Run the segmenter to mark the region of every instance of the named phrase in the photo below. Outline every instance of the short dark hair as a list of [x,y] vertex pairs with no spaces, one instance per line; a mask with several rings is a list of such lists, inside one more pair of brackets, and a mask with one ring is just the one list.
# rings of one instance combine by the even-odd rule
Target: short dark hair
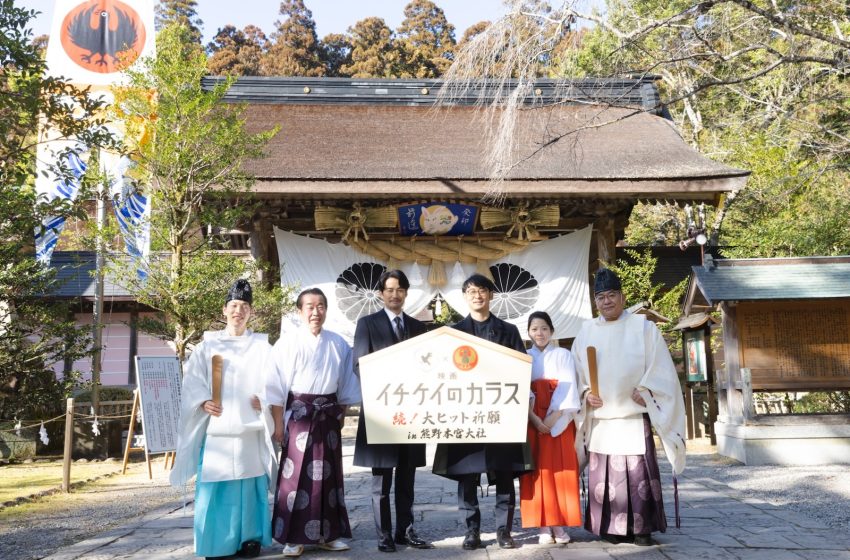
[[466,292],[469,286],[474,286],[478,288],[485,288],[491,292],[495,292],[498,290],[492,280],[481,274],[475,273],[466,279],[462,285],[461,291]]
[[541,311],[534,311],[529,315],[527,325],[527,330],[530,330],[530,327],[533,320],[538,319],[543,320],[549,327],[553,334],[555,330],[550,316],[547,312]]
[[379,291],[383,292],[386,287],[386,283],[388,279],[393,278],[397,280],[401,289],[408,290],[410,286],[410,283],[404,272],[398,269],[387,270],[380,276],[379,283]]
[[299,311],[302,307],[303,301],[304,296],[309,295],[316,295],[321,297],[326,308],[327,306],[327,298],[322,290],[318,288],[309,288],[300,292],[297,298],[296,302],[296,306]]

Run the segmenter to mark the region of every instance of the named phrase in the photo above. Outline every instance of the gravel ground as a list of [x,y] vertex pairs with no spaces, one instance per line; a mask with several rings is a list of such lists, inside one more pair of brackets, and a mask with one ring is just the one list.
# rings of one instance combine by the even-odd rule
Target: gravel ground
[[774,505],[782,506],[816,520],[845,533],[850,532],[850,465],[816,466],[746,466],[734,460],[714,454],[688,454],[685,475],[695,478],[702,477],[710,478],[727,485],[740,497],[759,499]]
[[29,503],[0,509],[0,559],[17,560],[32,560],[52,554],[62,547],[87,539],[102,532],[128,523],[159,507],[169,504],[179,506],[182,502],[182,496],[169,486],[163,468],[162,459],[153,461],[154,480],[150,482],[145,463],[132,464],[125,475],[118,474],[102,478],[68,494],[53,494]]
[[[44,557],[67,545],[87,539],[103,531],[126,524],[157,508],[170,504],[178,508],[184,498],[168,486],[161,462],[154,463],[154,480],[149,482],[144,464],[134,464],[128,476],[117,475],[102,479],[68,495],[58,494],[45,497],[34,502],[0,510],[0,559],[30,560]],[[734,494],[742,498],[754,498],[785,507],[820,521],[841,532],[850,531],[850,466],[790,467],[748,467],[704,449],[694,449],[689,455],[685,476],[696,479],[708,478],[729,486]]]

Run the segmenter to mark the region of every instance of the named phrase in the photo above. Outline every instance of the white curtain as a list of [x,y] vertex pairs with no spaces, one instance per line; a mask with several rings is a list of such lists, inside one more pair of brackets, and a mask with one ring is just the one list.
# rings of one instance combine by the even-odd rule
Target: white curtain
[[[574,337],[583,321],[592,316],[589,297],[588,270],[589,247],[592,230],[588,227],[575,233],[532,244],[526,249],[490,264],[496,268],[495,278],[498,290],[491,308],[497,316],[517,325],[523,337],[527,337],[526,324],[529,313],[536,310],[546,310],[552,317],[558,339]],[[296,294],[303,289],[314,287],[321,288],[328,298],[328,315],[325,327],[352,341],[357,318],[380,309],[382,305],[379,295],[374,290],[384,263],[342,244],[332,244],[320,239],[302,236],[274,228],[281,268],[282,285],[293,285]],[[445,266],[449,285],[438,289],[427,283],[428,267],[405,263],[400,267],[412,282],[404,309],[413,316],[423,310],[438,294],[458,312],[465,315],[467,309],[460,287],[460,271],[451,265]],[[284,319],[282,329],[285,333],[299,323],[296,313]],[[461,265],[462,275],[465,279],[475,271],[475,265]]]
[[[494,274],[494,280],[501,291],[495,295],[490,309],[499,317],[516,325],[524,339],[528,340],[527,329],[527,318],[532,311],[546,311],[551,316],[555,329],[555,338],[571,338],[576,336],[584,320],[592,317],[589,282],[589,250],[593,227],[589,226],[574,233],[535,243],[523,251],[511,254],[494,263],[500,274]],[[446,301],[461,314],[466,314],[466,304],[459,284],[445,286],[441,291]],[[474,265],[465,265],[464,269],[468,276],[474,272]],[[536,292],[532,278],[536,281]]]

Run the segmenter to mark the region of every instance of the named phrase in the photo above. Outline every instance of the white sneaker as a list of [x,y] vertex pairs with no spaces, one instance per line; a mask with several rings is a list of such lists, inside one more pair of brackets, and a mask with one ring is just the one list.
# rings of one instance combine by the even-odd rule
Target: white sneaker
[[320,543],[316,546],[322,550],[331,551],[346,551],[350,549],[349,545],[342,541],[337,539],[326,543]]
[[283,549],[283,557],[297,557],[302,554],[304,549],[303,545],[299,544],[291,544],[287,543]]
[[562,527],[556,527],[552,529],[554,534],[554,539],[557,544],[566,544],[570,542],[571,538],[567,531]]
[[555,540],[549,528],[541,528],[540,533],[538,539],[538,545],[550,545],[555,544]]

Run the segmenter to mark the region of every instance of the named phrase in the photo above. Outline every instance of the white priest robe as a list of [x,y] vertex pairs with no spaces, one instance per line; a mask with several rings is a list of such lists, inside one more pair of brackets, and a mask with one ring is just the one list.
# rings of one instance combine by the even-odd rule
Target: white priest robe
[[[550,436],[556,437],[563,433],[573,419],[575,414],[580,408],[580,398],[576,380],[576,374],[572,356],[568,350],[550,344],[542,351],[535,346],[528,350],[528,354],[532,357],[532,369],[531,378],[532,382],[541,379],[554,379],[558,381],[557,387],[552,396],[547,415],[557,411],[565,412],[551,429]],[[532,402],[535,396],[532,392],[531,396]]]
[[[601,316],[585,322],[574,342],[572,350],[582,394],[591,386],[587,365],[587,347],[596,347],[599,393],[604,406],[594,409],[588,407],[580,414],[576,445],[581,464],[585,463],[585,451],[614,455],[644,455],[645,445],[642,415],[647,412],[654,430],[661,440],[667,457],[676,473],[680,473],[685,467],[685,418],[683,397],[677,373],[665,341],[657,327],[641,315],[624,312],[617,320],[607,321]],[[636,387],[648,406],[642,406],[632,400],[631,393]]]
[[[268,335],[248,331],[242,336],[230,336],[224,331],[207,332],[184,366],[178,445],[174,467],[170,476],[171,483],[176,486],[184,485],[197,471],[201,446],[205,446],[200,482],[215,482],[252,478],[266,474],[271,482],[277,470],[276,458],[271,438],[273,423],[265,396],[265,369],[272,348],[268,341]],[[203,402],[212,399],[212,359],[213,355],[221,355],[223,359],[222,392],[222,415],[214,418],[202,409]],[[262,411],[255,411],[251,405],[251,398],[255,395],[260,399]]]
[[351,405],[361,402],[360,385],[353,368],[352,349],[342,337],[334,332],[323,329],[315,336],[305,327],[300,327],[294,331],[283,335],[272,348],[270,366],[267,371],[266,394],[269,404],[286,408],[287,397],[290,392],[320,395],[336,393],[338,405]]

